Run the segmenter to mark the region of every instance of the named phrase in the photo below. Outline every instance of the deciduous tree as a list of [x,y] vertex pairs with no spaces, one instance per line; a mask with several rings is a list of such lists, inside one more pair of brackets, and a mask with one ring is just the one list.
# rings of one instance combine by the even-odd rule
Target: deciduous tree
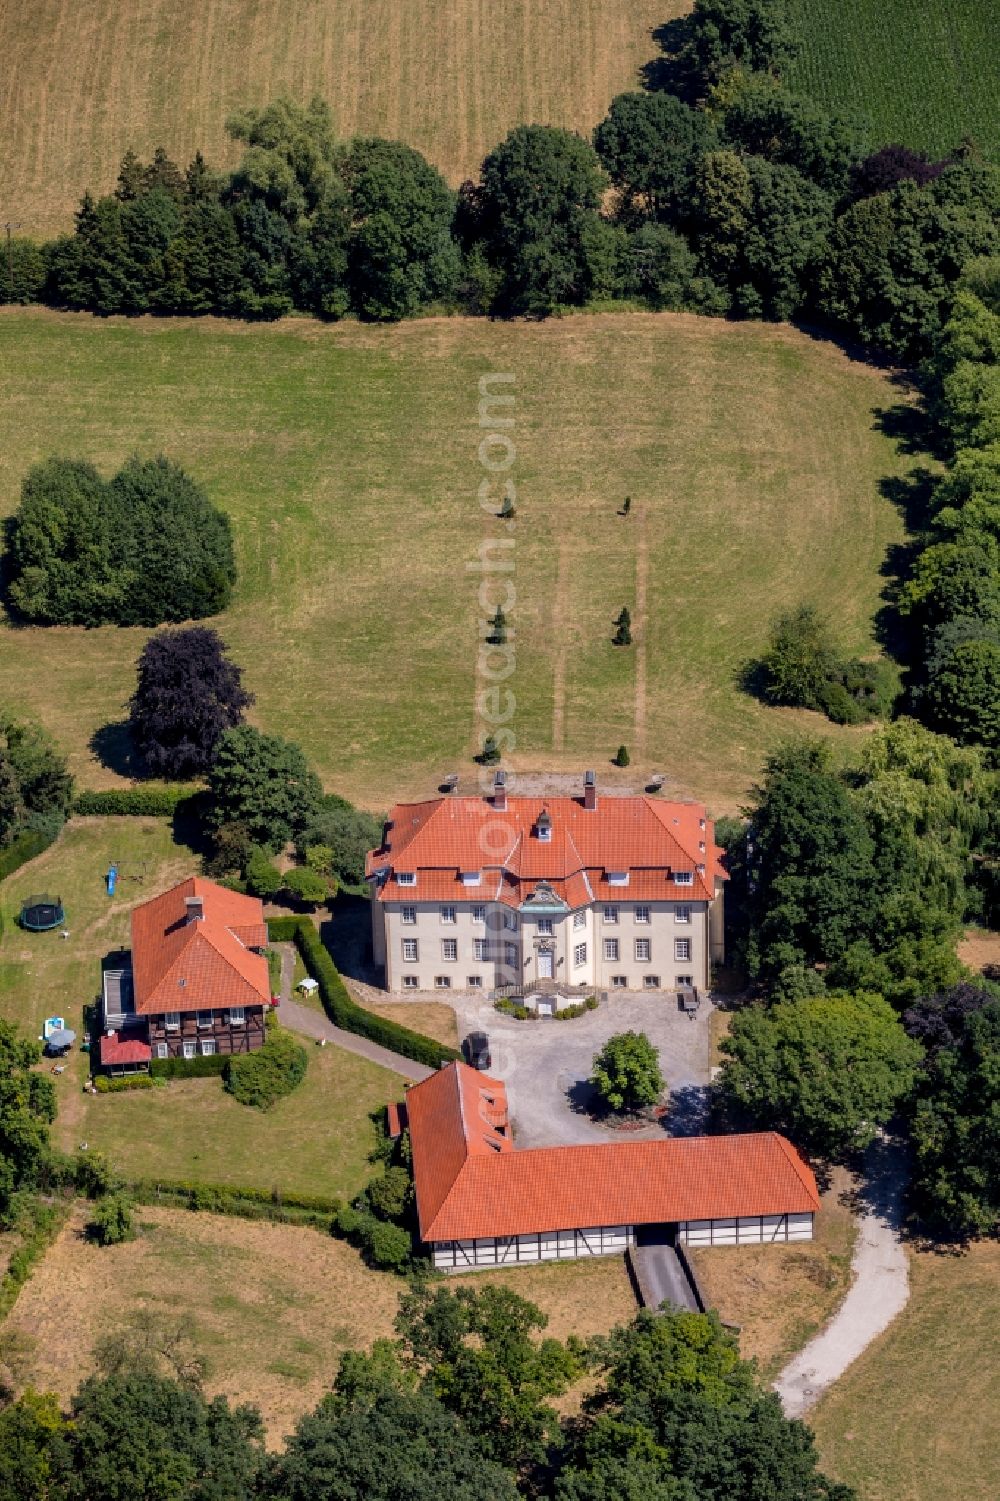
[[253,698],[242,686],[242,670],[227,658],[225,644],[212,628],[194,626],[161,633],[149,639],[139,658],[137,688],[130,702],[129,727],[134,746],[153,775],[180,778],[204,774],[211,764],[221,733],[240,724]]
[[798,1144],[828,1160],[841,1160],[871,1142],[878,1126],[887,1122],[911,1089],[923,1054],[919,1045],[907,1036],[893,1009],[880,995],[866,994],[834,994],[765,1006],[755,1006],[738,1013],[721,1048],[725,1056],[719,1083],[725,1096],[762,1126],[783,1130]]

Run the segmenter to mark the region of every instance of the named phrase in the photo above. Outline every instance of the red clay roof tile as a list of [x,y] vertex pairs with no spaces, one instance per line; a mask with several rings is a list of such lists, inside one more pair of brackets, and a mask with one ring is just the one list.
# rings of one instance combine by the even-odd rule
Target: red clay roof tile
[[[251,949],[266,946],[267,933],[261,900],[239,894],[201,877],[191,877],[132,911],[132,963],[136,1013],[145,1015],[266,1004],[271,996],[267,960]],[[204,917],[188,921],[187,898],[202,898]]]
[[[646,796],[600,798],[595,810],[586,810],[580,798],[509,798],[503,812],[483,798],[449,796],[392,808],[384,847],[368,852],[368,876],[388,872],[376,893],[382,901],[465,899],[497,900],[518,906],[541,879],[550,882],[573,907],[616,893],[631,900],[712,900],[717,879],[726,879],[711,822],[701,804],[669,802]],[[551,840],[537,838],[537,821],[543,809],[551,817]],[[460,873],[480,870],[483,874],[479,887],[464,886]],[[609,884],[608,874],[629,872],[628,886]],[[417,873],[417,885],[399,885],[398,872]],[[671,877],[678,871],[692,875],[691,885],[678,885]],[[495,874],[502,869],[505,880],[494,894]]]
[[419,1225],[424,1241],[462,1240],[537,1233],[562,1229],[815,1212],[819,1204],[814,1175],[789,1142],[775,1132],[559,1147],[514,1151],[511,1137],[496,1130],[506,1124],[506,1097],[503,1084],[455,1062],[407,1092]]

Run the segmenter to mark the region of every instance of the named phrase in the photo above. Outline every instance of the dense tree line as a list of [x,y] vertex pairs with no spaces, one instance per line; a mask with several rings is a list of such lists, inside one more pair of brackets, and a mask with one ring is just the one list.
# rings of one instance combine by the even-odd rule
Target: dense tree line
[[[259,1412],[203,1393],[203,1367],[174,1332],[151,1327],[101,1342],[96,1373],[83,1382],[65,1413],[54,1397],[27,1392],[0,1411],[0,1496],[5,1501],[205,1501],[311,1501],[316,1495],[332,1501],[514,1501],[523,1496],[552,1501],[851,1501],[855,1493],[819,1472],[812,1434],[801,1422],[789,1420],[715,1316],[647,1313],[587,1344],[544,1337],[545,1318],[535,1306],[498,1285],[453,1291],[416,1284],[400,1305],[396,1340],[378,1340],[370,1353],[344,1354],[331,1390],[276,1451],[267,1451]],[[552,1402],[589,1370],[589,1393],[577,1417],[560,1418]]]
[[13,248],[14,300],[39,300],[102,313],[209,313],[268,319],[298,309],[325,318],[402,319],[431,306],[503,315],[544,313],[611,298],[740,317],[820,319],[907,361],[928,354],[950,310],[956,279],[969,258],[1000,252],[1000,172],[966,149],[936,164],[904,146],[874,142],[864,121],[826,110],[782,86],[781,72],[797,48],[782,0],[699,0],[689,18],[671,24],[667,55],[650,92],[619,95],[589,141],[555,127],[518,126],[484,160],[479,177],[455,193],[416,150],[378,138],[338,142],[325,104],[278,101],[228,122],[244,156],[233,172],[214,173],[199,154],[183,171],[160,149],[148,164],[127,153],[113,194],[82,199],[74,233],[42,246],[18,239]]
[[736,1015],[726,1044],[720,1092],[735,1118],[783,1130],[824,1160],[848,1159],[900,1111],[915,1144],[914,1203],[924,1222],[952,1235],[991,1233],[1000,1223],[1000,1149],[995,1128],[1000,1070],[1000,985],[970,981],[955,951],[964,925],[970,919],[995,921],[1000,906],[996,852],[1000,844],[1000,774],[981,753],[904,718],[871,734],[856,766],[838,770],[821,744],[795,744],[771,756],[744,821],[722,819],[717,826],[731,875],[727,901],[735,952],[760,990],[759,1002]]

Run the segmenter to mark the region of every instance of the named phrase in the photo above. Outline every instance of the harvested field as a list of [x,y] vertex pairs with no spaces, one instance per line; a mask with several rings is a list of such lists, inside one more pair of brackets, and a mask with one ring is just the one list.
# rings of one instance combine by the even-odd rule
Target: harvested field
[[1000,1450],[996,1442],[996,1394],[1000,1360],[1000,1245],[995,1242],[976,1245],[959,1254],[922,1249],[910,1258],[911,1298],[902,1314],[809,1414],[827,1473],[856,1487],[861,1501],[986,1501],[1000,1495]]
[[517,123],[559,124],[587,133],[603,117],[614,93],[639,86],[640,70],[656,50],[651,31],[688,7],[676,0],[550,0],[543,6],[512,0],[498,8],[482,0],[422,0],[407,6],[379,0],[99,0],[82,7],[67,0],[9,0],[0,10],[0,120],[0,181],[27,234],[49,234],[68,228],[83,190],[109,191],[127,147],[147,158],[160,145],[184,163],[200,148],[214,166],[230,165],[236,159],[224,123],[237,108],[260,105],[283,93],[305,101],[316,92],[329,102],[339,134],[377,134],[416,146],[455,183],[476,174],[483,155]]

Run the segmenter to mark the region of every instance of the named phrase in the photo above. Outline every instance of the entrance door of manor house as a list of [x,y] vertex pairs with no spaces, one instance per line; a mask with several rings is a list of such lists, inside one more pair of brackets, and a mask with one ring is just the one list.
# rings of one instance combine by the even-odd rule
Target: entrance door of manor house
[[537,975],[539,980],[546,979],[550,980],[554,977],[553,962],[553,955],[551,951],[542,950],[538,952],[537,961]]

